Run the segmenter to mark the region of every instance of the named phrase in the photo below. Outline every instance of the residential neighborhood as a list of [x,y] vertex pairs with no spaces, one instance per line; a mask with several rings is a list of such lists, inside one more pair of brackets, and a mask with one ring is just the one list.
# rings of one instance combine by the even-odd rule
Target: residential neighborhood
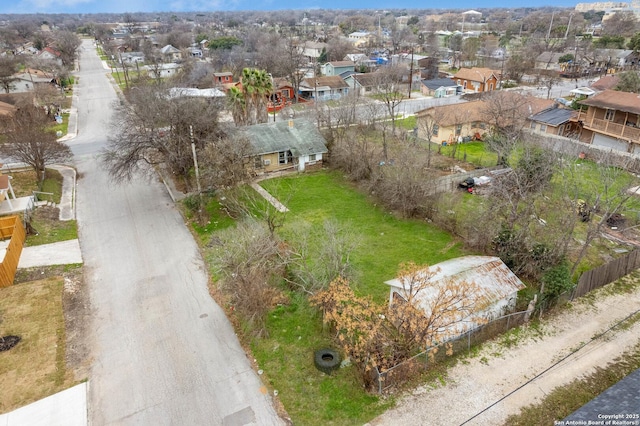
[[0,13],[0,304],[0,423],[4,425],[211,424],[229,425],[564,424],[573,420],[599,421],[598,413],[638,416],[638,400],[617,404],[615,394],[639,394],[640,322],[640,3],[581,3],[573,6],[427,9],[329,9],[67,13],[9,13]]

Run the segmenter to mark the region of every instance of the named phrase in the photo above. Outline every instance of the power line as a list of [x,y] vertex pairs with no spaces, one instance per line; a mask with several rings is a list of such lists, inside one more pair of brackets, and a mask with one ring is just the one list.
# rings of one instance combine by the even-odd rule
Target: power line
[[601,333],[593,337],[588,341],[577,348],[550,366],[510,392],[488,406],[463,422],[460,426],[464,425],[468,423],[493,407],[506,399],[524,387],[528,385],[549,371],[554,368],[589,344],[600,338],[636,314],[640,313],[640,309],[639,309],[629,315],[613,325]]

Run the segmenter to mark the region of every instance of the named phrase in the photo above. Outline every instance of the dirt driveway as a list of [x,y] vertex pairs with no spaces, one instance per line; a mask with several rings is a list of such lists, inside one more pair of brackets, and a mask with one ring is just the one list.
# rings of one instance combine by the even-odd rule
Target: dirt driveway
[[[640,322],[636,322],[627,328],[620,327],[594,339],[622,319],[640,310],[640,286],[636,285],[632,293],[605,295],[600,290],[595,303],[584,300],[574,303],[563,313],[545,322],[541,333],[531,333],[516,346],[509,348],[497,343],[486,344],[478,355],[451,368],[445,386],[434,388],[425,385],[416,389],[409,395],[400,398],[398,405],[372,421],[370,425],[502,425],[509,415],[518,414],[520,408],[538,402],[553,389],[605,365],[635,345],[640,339]],[[575,354],[570,353],[583,346]]]

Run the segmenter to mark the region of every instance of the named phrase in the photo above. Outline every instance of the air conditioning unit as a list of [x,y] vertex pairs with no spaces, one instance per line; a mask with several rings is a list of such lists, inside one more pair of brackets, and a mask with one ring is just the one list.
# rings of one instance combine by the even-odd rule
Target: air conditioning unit
[[263,165],[265,166],[269,166],[271,164],[271,160],[270,159],[267,159],[263,160]]

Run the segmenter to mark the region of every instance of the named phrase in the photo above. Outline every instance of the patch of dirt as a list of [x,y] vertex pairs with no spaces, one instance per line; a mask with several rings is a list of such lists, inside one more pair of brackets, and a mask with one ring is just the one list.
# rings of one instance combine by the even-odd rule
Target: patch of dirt
[[63,276],[67,268],[63,265],[57,265],[55,266],[48,266],[18,269],[15,276],[14,280],[14,284],[22,283],[40,280],[46,278],[57,276]]
[[59,221],[59,208],[51,206],[41,206],[34,210],[34,217],[40,218],[44,220],[51,221]]
[[67,344],[65,358],[67,367],[73,371],[76,380],[81,380],[87,378],[89,374],[90,349],[88,345],[90,304],[88,294],[84,280],[84,276],[81,268],[78,268],[64,274],[63,304]]

